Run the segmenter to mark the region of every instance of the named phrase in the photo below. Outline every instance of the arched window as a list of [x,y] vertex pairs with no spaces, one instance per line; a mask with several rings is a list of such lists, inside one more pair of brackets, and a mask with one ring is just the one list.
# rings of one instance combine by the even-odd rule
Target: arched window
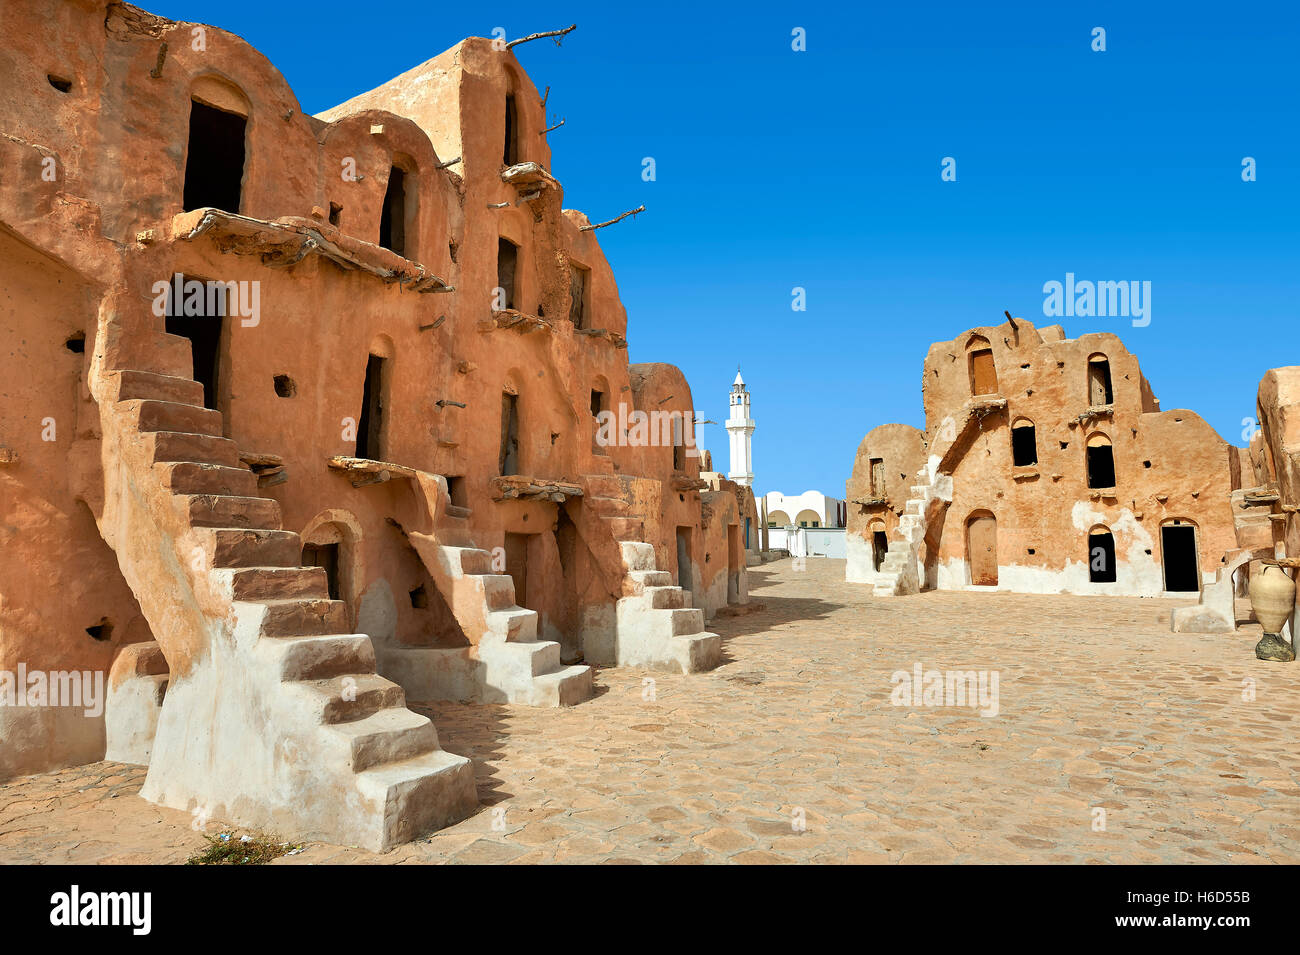
[[1107,489],[1116,487],[1115,466],[1111,441],[1105,434],[1095,433],[1087,439],[1086,454],[1087,487],[1095,489]]
[[785,527],[792,523],[787,513],[781,510],[773,510],[768,513],[768,528]]
[[517,393],[507,390],[502,392],[501,444],[499,458],[499,473],[504,476],[520,474],[519,405],[519,397]]
[[1011,428],[1011,437],[1013,460],[1013,466],[1020,467],[1035,465],[1038,461],[1036,443],[1036,434],[1034,422],[1021,416],[1013,422]]
[[517,292],[517,274],[518,246],[504,237],[499,237],[497,266],[498,290],[493,306],[494,310],[511,309],[516,308]]
[[569,318],[576,329],[589,328],[588,315],[588,302],[590,291],[590,270],[584,266],[571,260],[569,264],[570,274],[570,299]]
[[360,523],[349,511],[337,509],[326,509],[312,519],[301,533],[302,547],[301,564],[306,567],[319,566],[325,570],[330,598],[348,601],[350,613],[355,611],[355,600],[361,588],[362,575],[360,550],[357,546],[362,536]]
[[407,258],[414,258],[417,231],[418,191],[414,162],[407,157],[395,155],[390,170],[381,212],[379,232],[379,245]]
[[998,383],[992,351],[988,339],[977,335],[971,337],[967,344],[969,376],[972,396],[998,394]]
[[518,161],[518,116],[515,96],[513,92],[508,92],[505,98],[504,123],[504,143],[503,160],[506,166],[515,165]]
[[1111,377],[1108,359],[1104,354],[1097,353],[1090,356],[1088,360],[1088,384],[1089,406],[1094,407],[1109,405],[1113,403],[1113,393]]
[[529,157],[523,129],[519,79],[512,68],[507,67],[505,71],[506,81],[503,115],[503,162],[507,167],[528,161]]
[[1116,560],[1114,539],[1111,530],[1103,525],[1097,525],[1090,530],[1088,536],[1088,561],[1090,581],[1096,583],[1112,583],[1116,581]]
[[186,211],[210,206],[232,213],[240,212],[246,152],[246,133],[249,110],[248,100],[238,88],[212,75],[197,78],[191,88],[188,143],[183,190],[183,206]]

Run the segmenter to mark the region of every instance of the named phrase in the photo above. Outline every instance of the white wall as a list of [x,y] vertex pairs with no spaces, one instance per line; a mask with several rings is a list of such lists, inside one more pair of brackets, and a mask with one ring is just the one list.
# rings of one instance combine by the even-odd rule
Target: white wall
[[795,557],[809,556],[837,558],[842,559],[847,558],[845,529],[837,528],[769,528],[769,549],[778,550],[787,550]]
[[816,491],[806,491],[799,495],[788,495],[773,491],[766,495],[768,513],[778,510],[785,512],[791,520],[797,522],[799,513],[804,510],[810,510],[816,513],[823,527],[839,527],[839,506],[844,503],[843,499],[833,498]]

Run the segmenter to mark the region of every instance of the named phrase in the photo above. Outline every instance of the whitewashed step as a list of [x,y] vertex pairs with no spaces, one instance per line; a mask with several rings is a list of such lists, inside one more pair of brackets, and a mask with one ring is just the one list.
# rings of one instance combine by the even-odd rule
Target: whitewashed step
[[672,641],[672,650],[674,658],[680,665],[683,673],[696,673],[714,669],[721,662],[721,639],[719,635],[707,632],[701,632],[675,637]]
[[689,606],[686,594],[679,586],[655,586],[645,588],[643,594],[647,600],[649,606],[655,609],[676,609],[685,608]]
[[383,820],[369,838],[369,848],[382,850],[465,818],[473,811],[477,803],[472,764],[467,758],[438,749],[400,762],[382,764],[356,775],[358,791],[370,804],[384,808]]
[[329,726],[327,731],[331,739],[341,745],[355,772],[361,772],[384,763],[400,762],[438,749],[438,737],[434,725],[428,718],[401,707],[380,710],[361,719]]
[[570,665],[551,672],[540,675],[534,681],[538,696],[535,705],[554,706],[570,706],[582,702],[591,697],[593,674],[591,667],[583,665]]
[[537,614],[532,610],[513,605],[501,609],[489,611],[486,615],[486,621],[490,631],[512,643],[528,643],[537,639]]
[[647,588],[672,586],[672,574],[666,571],[653,570],[651,571],[630,571],[627,576],[632,584],[632,595],[644,593]]

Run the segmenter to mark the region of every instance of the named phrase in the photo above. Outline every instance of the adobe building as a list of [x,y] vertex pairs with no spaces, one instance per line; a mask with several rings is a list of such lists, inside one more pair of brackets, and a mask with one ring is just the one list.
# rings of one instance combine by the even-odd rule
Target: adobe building
[[102,0],[20,0],[0,10],[0,134],[0,340],[7,368],[0,390],[0,670],[108,675],[101,714],[39,698],[0,708],[0,778],[110,757],[148,764],[146,799],[297,837],[383,848],[468,814],[476,802],[470,762],[442,750],[431,721],[405,708],[407,699],[571,705],[591,694],[591,663],[698,671],[716,665],[720,643],[704,622],[723,605],[747,600],[743,499],[729,482],[701,478],[690,387],[671,364],[628,365],[626,312],[589,218],[565,207],[550,162],[542,100],[511,52],[476,37],[320,117],[305,115],[278,70],[238,36]]
[[872,430],[860,445],[847,489],[849,508],[847,580],[873,585],[875,595],[908,594],[923,589],[997,588],[1016,592],[1147,595],[1195,593],[1216,578],[1225,554],[1238,546],[1230,496],[1241,484],[1241,451],[1228,445],[1195,412],[1161,409],[1135,358],[1112,333],[1090,333],[1068,340],[1059,325],[1039,329],[1020,318],[999,325],[973,329],[929,349],[922,371],[926,433],[903,425],[885,425]]
[[[1246,584],[1263,562],[1280,564],[1293,578],[1300,565],[1300,444],[1300,365],[1268,370],[1259,385],[1256,404],[1258,425],[1247,448],[1238,450],[1240,480],[1230,499],[1237,546],[1226,552],[1214,581],[1204,588],[1197,606],[1174,608],[1170,625],[1174,631],[1211,632],[1233,632],[1240,621],[1235,598],[1246,593]],[[1280,636],[1294,646],[1294,613]]]
[[[704,450],[701,454],[701,479],[714,491],[729,493],[735,499],[737,511],[741,518],[740,531],[740,544],[746,566],[753,566],[762,563],[761,526],[757,507],[752,487],[732,481],[725,475],[713,470],[710,452]],[[738,579],[737,586],[748,584],[742,579]]]

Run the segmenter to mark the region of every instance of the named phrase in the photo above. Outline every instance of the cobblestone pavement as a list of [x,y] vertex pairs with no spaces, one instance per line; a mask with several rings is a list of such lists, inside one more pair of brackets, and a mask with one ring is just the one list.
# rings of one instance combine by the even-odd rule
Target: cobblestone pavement
[[[751,598],[765,609],[712,623],[724,639],[724,664],[712,673],[682,677],[621,668],[599,671],[595,699],[565,711],[442,703],[417,708],[434,718],[445,749],[474,758],[482,806],[474,816],[429,838],[380,854],[316,843],[276,864],[343,863],[717,862],[1094,863],[1297,862],[1300,830],[1291,802],[1300,795],[1300,762],[1293,736],[1300,713],[1300,668],[1255,660],[1256,624],[1235,635],[1182,635],[1169,632],[1170,600],[965,593],[877,599],[843,580],[844,562],[812,558],[802,573],[788,560],[750,569]],[[144,769],[104,762],[10,782],[0,789],[0,862],[181,862],[203,845],[188,813],[151,806],[137,796]],[[895,706],[892,673],[931,670],[997,671],[998,715],[985,718],[969,706]]]

